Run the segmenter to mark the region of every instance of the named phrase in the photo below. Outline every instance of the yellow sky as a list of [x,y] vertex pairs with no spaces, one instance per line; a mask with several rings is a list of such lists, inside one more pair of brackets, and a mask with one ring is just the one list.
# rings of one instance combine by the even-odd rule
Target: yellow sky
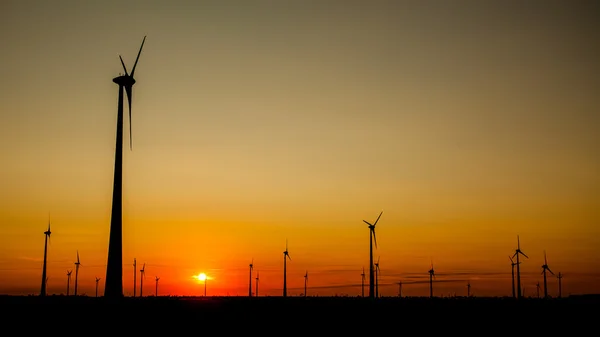
[[[96,277],[105,278],[112,192],[118,87],[111,80],[122,71],[118,54],[131,69],[143,36],[148,36],[137,68],[133,102],[133,151],[129,151],[129,119],[125,119],[123,247],[124,294],[132,294],[133,259],[147,266],[143,294],[153,294],[157,275],[161,294],[202,295],[205,287],[192,277],[206,272],[208,295],[247,295],[249,264],[254,258],[254,272],[260,272],[260,295],[281,295],[285,241],[289,241],[288,288],[293,296],[304,291],[304,275],[308,270],[310,295],[361,294],[361,268],[369,269],[368,229],[363,220],[372,221],[384,210],[377,228],[378,249],[373,254],[381,259],[380,291],[385,295],[396,295],[401,280],[404,295],[425,296],[431,260],[438,275],[435,294],[465,294],[468,281],[477,296],[509,296],[511,291],[510,260],[518,235],[527,258],[522,264],[522,282],[529,295],[542,280],[541,269],[545,249],[552,272],[564,274],[563,293],[599,293],[600,233],[599,85],[597,8],[592,3],[551,1],[526,3],[465,1],[461,6],[440,1],[402,1],[244,2],[188,1],[88,4],[8,1],[1,9],[0,98],[0,294],[39,293],[44,234],[50,213],[52,241],[48,251],[49,293],[63,293],[78,250],[81,256],[79,292],[94,295]],[[559,291],[556,277],[548,280],[551,295]]]

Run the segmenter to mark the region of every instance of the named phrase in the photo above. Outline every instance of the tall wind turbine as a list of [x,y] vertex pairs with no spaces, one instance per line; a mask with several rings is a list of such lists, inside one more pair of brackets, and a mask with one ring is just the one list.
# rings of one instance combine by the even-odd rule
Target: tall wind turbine
[[563,276],[560,271],[557,276],[558,280],[559,289],[558,296],[560,298],[562,298],[562,278]]
[[130,145],[130,149],[132,148],[131,127],[132,123],[131,118],[132,88],[135,83],[134,74],[146,37],[144,37],[135,62],[130,75],[127,71],[123,59],[119,55],[125,74],[114,78],[112,81],[119,85],[116,143],[113,195],[109,242],[108,255],[105,283],[105,297],[123,297],[122,260],[122,184],[123,138],[123,92],[125,89],[127,96],[129,105]]
[[370,234],[370,239],[369,248],[370,252],[369,254],[370,258],[369,281],[369,297],[371,298],[375,297],[375,291],[374,287],[375,283],[374,274],[373,249],[373,242],[377,249],[377,245],[375,231],[375,227],[377,223],[383,212],[382,210],[381,213],[373,224],[370,223],[365,220],[363,220],[368,226]]
[[259,272],[257,272],[256,280],[255,284],[256,282],[255,288],[256,286],[255,295],[257,298],[258,296],[259,280]]
[[249,265],[249,297],[252,297],[252,281],[253,263],[253,257],[252,260],[250,264]]
[[288,258],[291,262],[291,258],[289,255],[288,251],[288,247],[287,238],[286,240],[286,248],[284,252],[283,253],[284,267],[283,286],[283,297],[287,297],[287,260]]
[[542,270],[544,286],[544,298],[548,298],[547,284],[547,280],[546,271],[550,272],[553,275],[555,275],[550,269],[547,263],[547,260],[546,253],[544,250],[544,265],[542,265]]
[[143,295],[143,281],[145,277],[145,262],[140,270],[140,297],[144,296]]
[[47,251],[48,241],[50,237],[51,233],[50,226],[50,218],[49,216],[48,223],[48,227],[47,231],[44,232],[45,236],[45,243],[44,252],[43,265],[42,276],[41,287],[41,291],[40,296],[46,296],[47,276]]
[[101,278],[97,277],[95,279],[96,284],[95,285],[95,297],[98,297],[98,284],[99,286],[98,282],[99,282]]
[[72,270],[68,270],[67,273],[67,285],[66,296],[69,296],[70,285]]
[[523,255],[526,259],[528,256],[520,250],[520,240],[518,235],[517,234],[518,243],[517,250],[516,248],[515,252],[512,257],[516,257],[517,277],[517,295],[519,299],[522,297],[521,287],[520,270],[520,266],[519,255]]
[[133,267],[133,297],[137,296],[136,295],[136,285],[137,267],[136,258],[134,258]]
[[375,266],[375,297],[378,298],[379,298],[378,286],[378,282],[380,270],[379,265],[380,267],[379,261],[380,257],[378,257],[378,259],[376,263],[374,264]]
[[158,281],[161,279],[157,276],[155,276],[155,297],[158,297]]
[[509,254],[509,258],[511,262],[511,267],[512,285],[512,297],[515,298],[516,298],[515,287],[515,267],[517,264]]
[[307,270],[304,276],[304,297],[307,297],[307,283],[308,277],[308,273]]
[[431,268],[428,272],[429,274],[430,292],[430,298],[433,298],[433,279],[435,279],[435,274],[433,266],[433,264],[431,261]]
[[398,297],[401,298],[402,296],[402,281],[398,282],[399,287],[398,290]]
[[362,296],[364,299],[364,290],[365,276],[364,267],[363,267],[361,275],[361,282]]
[[74,292],[74,296],[77,296],[78,284],[78,273],[80,265],[80,260],[78,250],[77,253],[77,261],[73,264],[75,264],[75,277]]

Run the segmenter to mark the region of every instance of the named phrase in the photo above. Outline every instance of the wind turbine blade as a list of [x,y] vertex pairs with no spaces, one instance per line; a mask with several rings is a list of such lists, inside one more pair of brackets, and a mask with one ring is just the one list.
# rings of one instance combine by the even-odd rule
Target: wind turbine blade
[[364,222],[370,226],[371,226],[373,225],[365,220],[362,221]]
[[373,226],[371,229],[371,230],[373,234],[374,243],[376,248],[377,248],[377,243],[375,231]]
[[519,251],[524,257],[528,258],[528,256],[524,253],[520,251]]
[[383,212],[382,210],[381,212],[373,225],[374,227],[376,225]]
[[544,259],[545,263],[543,264],[547,265],[547,259],[546,252],[544,249]]
[[121,56],[119,55],[120,60],[122,64],[124,71],[125,71],[125,75],[128,75],[128,73],[126,69],[126,67],[123,60]]
[[131,116],[132,94],[132,86],[129,85],[125,86],[125,87],[128,100],[129,114],[129,126],[130,144],[130,150],[132,150],[132,120]]
[[77,252],[77,263],[80,264],[80,259],[78,251]]
[[144,44],[146,37],[145,35],[142,42],[142,43],[137,56],[136,60],[132,69],[131,75],[130,75],[133,79],[134,74],[137,64],[138,61]]
[[292,260],[289,254],[286,254],[286,255],[290,261]]
[[549,272],[553,275],[555,275],[551,270],[549,267],[547,268]]

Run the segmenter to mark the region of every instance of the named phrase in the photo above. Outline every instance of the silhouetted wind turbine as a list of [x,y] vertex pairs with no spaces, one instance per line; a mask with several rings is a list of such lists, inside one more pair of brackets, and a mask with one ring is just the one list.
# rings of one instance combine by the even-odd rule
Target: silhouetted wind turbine
[[374,264],[375,266],[375,297],[378,298],[379,298],[378,286],[379,272],[380,274],[379,261],[380,257],[378,257],[378,259],[376,263]]
[[50,217],[49,215],[48,223],[48,227],[47,231],[44,232],[45,236],[45,245],[44,250],[43,267],[42,274],[41,291],[40,296],[46,296],[47,280],[47,253],[48,241],[50,237],[51,233],[50,226]]
[[562,277],[563,277],[560,271],[557,276],[558,280],[559,289],[558,296],[560,298],[562,298]]
[[136,295],[136,285],[137,279],[136,281],[137,271],[137,267],[136,258],[134,258],[133,267],[133,297],[137,296]]
[[377,218],[373,225],[365,220],[363,220],[368,226],[370,234],[369,253],[370,260],[369,279],[369,297],[371,298],[375,297],[375,286],[374,288],[375,282],[374,268],[373,253],[373,242],[377,249],[377,245],[375,231],[375,227],[377,223],[383,212],[382,210],[380,214]]
[[365,276],[364,267],[363,267],[361,275],[361,282],[362,296],[364,299],[364,290]]
[[143,281],[145,277],[145,264],[144,262],[142,269],[140,269],[140,297],[144,296],[143,295]]
[[435,278],[435,274],[433,266],[433,264],[431,261],[431,269],[428,271],[429,275],[430,291],[430,298],[433,298],[433,279]]
[[526,259],[528,256],[520,250],[520,240],[518,234],[517,236],[518,242],[518,246],[514,253],[512,257],[516,257],[517,277],[517,290],[518,298],[522,297],[521,287],[520,270],[520,266],[519,255],[523,255]]
[[249,265],[249,297],[252,297],[252,281],[253,263],[253,257],[252,260],[250,264]]
[[77,253],[77,261],[73,264],[75,264],[75,279],[74,292],[74,296],[77,296],[78,284],[78,273],[80,265],[81,265],[78,250]]
[[289,255],[288,251],[288,247],[287,238],[286,240],[286,248],[284,252],[283,251],[284,269],[283,288],[283,297],[287,297],[287,260],[288,258],[291,262],[291,258]]
[[259,272],[257,272],[257,275],[255,281],[256,279],[256,285],[255,296],[258,297],[258,293],[259,281]]
[[515,287],[515,267],[517,263],[515,263],[513,259],[509,254],[509,258],[511,262],[511,267],[512,285],[512,297],[515,298],[516,298]]
[[105,297],[123,297],[122,262],[122,186],[123,138],[123,90],[127,92],[129,107],[130,143],[130,149],[132,148],[131,117],[132,88],[135,83],[134,74],[146,37],[144,37],[135,62],[130,74],[129,75],[121,56],[119,55],[125,74],[114,78],[112,81],[119,85],[117,122],[116,145],[112,207],[107,266],[105,284]]
[[68,270],[67,273],[67,287],[66,296],[69,296],[70,284],[71,277],[72,271],[73,270]]
[[158,297],[158,281],[161,279],[157,276],[155,276],[155,297]]
[[399,282],[398,283],[399,286],[398,291],[398,297],[400,297],[401,299],[402,295],[402,281],[401,281]]
[[307,270],[304,276],[304,297],[307,297],[307,283],[308,277],[308,273]]
[[547,283],[546,271],[550,272],[553,275],[555,275],[550,269],[547,263],[547,260],[546,253],[544,250],[544,265],[542,265],[542,270],[544,286],[544,298],[548,298]]
[[537,296],[538,300],[540,297],[540,287],[539,280],[536,284]]
[[468,281],[467,286],[467,297],[470,297],[470,292],[471,286],[470,281]]
[[96,284],[95,285],[95,297],[98,297],[98,282],[99,282],[101,278],[96,277],[95,280]]

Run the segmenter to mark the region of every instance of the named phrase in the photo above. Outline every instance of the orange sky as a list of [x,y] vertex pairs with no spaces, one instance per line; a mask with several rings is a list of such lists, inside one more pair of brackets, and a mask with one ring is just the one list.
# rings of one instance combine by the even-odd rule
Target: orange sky
[[[522,281],[527,296],[535,294],[545,250],[551,270],[563,274],[563,294],[600,293],[600,160],[597,150],[600,144],[599,47],[595,4],[584,2],[466,2],[462,5],[431,1],[394,1],[252,2],[174,1],[162,4],[110,3],[92,4],[7,1],[0,12],[0,36],[5,43],[0,58],[0,192],[0,294],[37,294],[40,290],[44,237],[49,215],[53,230],[48,251],[48,292],[54,294],[65,293],[68,273],[80,252],[79,293],[94,295],[96,276],[103,293],[110,221],[118,87],[111,80],[123,70],[117,55],[131,68],[143,36],[148,35],[136,72],[133,103],[133,151],[129,151],[129,119],[125,118],[123,249],[124,294],[133,293],[133,259],[147,267],[143,294],[155,294],[155,277],[159,276],[159,295],[203,295],[205,286],[192,276],[207,273],[207,295],[248,295],[249,262],[260,275],[259,295],[281,295],[283,283],[283,253],[287,238],[289,244],[288,287],[290,296],[304,292],[304,275],[308,271],[309,295],[360,294],[362,267],[368,272],[368,229],[363,220],[374,221],[381,210],[375,258],[380,257],[380,293],[393,296],[403,281],[403,295],[428,296],[428,272],[432,260],[437,274],[435,295],[465,294],[468,281],[475,296],[507,296],[511,294],[510,260],[519,234],[523,251],[530,257],[522,262]],[[549,294],[557,296],[557,278],[548,278]]]

